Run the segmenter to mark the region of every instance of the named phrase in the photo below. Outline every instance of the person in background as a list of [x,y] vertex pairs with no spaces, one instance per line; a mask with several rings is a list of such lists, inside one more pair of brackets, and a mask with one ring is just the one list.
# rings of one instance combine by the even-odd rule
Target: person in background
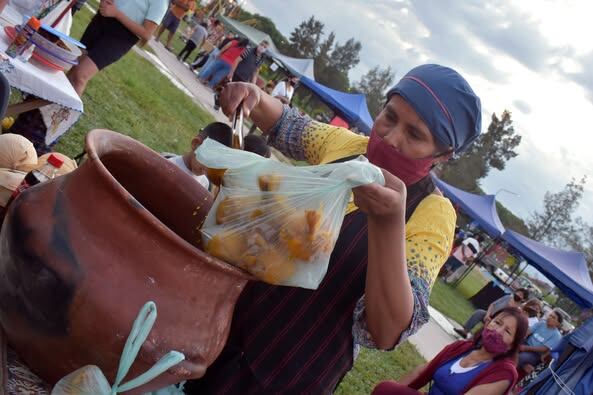
[[481,102],[463,77],[451,68],[432,64],[418,66],[407,73],[386,95],[386,103],[373,125],[370,137],[357,135],[344,128],[319,123],[265,93],[253,83],[228,83],[221,95],[221,107],[226,116],[233,116],[239,107],[268,137],[268,143],[292,159],[306,161],[312,165],[343,161],[366,153],[370,162],[383,169],[386,185],[372,184],[354,188],[352,202],[345,211],[344,221],[331,256],[327,275],[316,290],[274,286],[259,282],[248,282],[237,303],[228,340],[224,349],[202,378],[187,382],[183,390],[188,394],[233,393],[330,394],[352,366],[358,346],[392,350],[428,321],[428,299],[439,269],[450,252],[456,219],[452,204],[436,190],[429,173],[432,166],[469,147],[481,131]]
[[210,128],[210,131],[207,127],[200,131],[197,135],[193,137],[190,144],[191,149],[184,154],[167,157],[167,159],[185,172],[190,175],[201,185],[208,191],[210,188],[210,184],[206,174],[207,168],[200,163],[196,158],[194,152],[203,142],[207,138],[211,138],[220,143],[228,147],[232,147],[232,133],[225,132],[223,128]]
[[273,80],[268,80],[265,85],[264,90],[267,94],[271,95],[271,94],[273,90],[276,85],[276,82]]
[[180,52],[177,58],[181,61],[185,62],[192,52],[197,48],[199,49],[202,45],[205,39],[207,34],[206,26],[203,22],[202,24],[196,24],[192,31],[191,31],[185,46]]
[[453,251],[444,266],[446,267],[445,271],[449,273],[445,279],[446,282],[451,283],[460,278],[467,268],[467,265],[473,262],[473,260],[477,257],[481,250],[480,244],[483,240],[483,235],[476,235],[476,237],[466,237],[461,244],[455,249]]
[[487,310],[477,309],[474,312],[465,323],[462,329],[454,328],[455,332],[464,338],[466,338],[471,330],[479,323],[488,323],[493,315],[504,308],[509,307],[521,307],[521,304],[529,298],[529,291],[523,287],[515,291],[513,295],[506,295],[496,300],[490,304]]
[[[248,82],[255,83],[257,79],[260,67],[265,59],[264,54],[269,44],[265,39],[255,48],[246,48],[241,55],[238,63],[232,74],[232,82]],[[214,109],[218,111],[219,107],[219,93],[217,90],[214,95]]]
[[190,65],[190,69],[195,70],[202,68],[204,69],[215,60],[216,56],[220,53],[220,48],[224,47],[229,42],[234,38],[234,33],[228,32],[225,36],[224,31],[224,27],[220,21],[214,19],[208,27],[208,35],[201,49],[196,56],[193,63]]
[[[206,174],[207,169],[196,159],[195,150],[203,143],[206,138],[210,138],[228,147],[232,147],[232,132],[231,128],[221,127],[219,122],[207,126],[192,138],[189,151],[182,155],[163,155],[170,161],[190,175],[207,190],[211,190],[211,186]],[[244,143],[244,150],[255,153],[266,158],[270,158],[270,150],[263,138],[255,135],[245,136]]]
[[168,29],[168,34],[166,44],[165,46],[167,50],[172,51],[171,44],[172,40],[179,26],[181,20],[186,13],[195,9],[195,0],[172,0],[171,6],[164,17],[156,35],[156,40],[159,41],[165,29]]
[[102,0],[99,7],[99,11],[93,18],[83,34],[81,41],[86,47],[87,53],[78,58],[78,65],[74,66],[68,73],[68,77],[78,95],[82,95],[89,81],[101,70],[115,62],[128,52],[140,39],[149,40],[166,12],[167,8],[167,0],[146,0],[141,2],[121,0]]
[[508,307],[497,313],[479,334],[472,340],[461,340],[448,345],[431,361],[418,367],[398,381],[386,381],[379,383],[374,389],[371,395],[408,395],[423,394],[417,391],[432,381],[428,395],[451,395],[455,394],[480,395],[500,395],[507,394],[514,386],[518,377],[515,362],[520,345],[527,333],[527,320],[520,308]]
[[286,80],[280,81],[275,87],[270,95],[280,100],[284,104],[290,105],[294,92],[295,88],[298,82],[298,77],[291,76]]
[[235,82],[248,82],[255,83],[261,66],[265,59],[265,52],[269,45],[268,41],[264,40],[256,47],[248,48],[241,54],[240,60],[233,74],[232,81]]
[[87,2],[87,0],[71,0],[75,2],[71,10],[72,16],[74,16]]
[[271,158],[271,152],[270,148],[267,144],[265,139],[262,137],[254,134],[250,134],[244,137],[244,150],[246,151],[255,153],[265,158]]
[[562,338],[559,328],[561,327],[563,320],[562,315],[557,311],[553,309],[548,315],[546,320],[543,320],[531,327],[529,336],[524,343],[520,347],[520,351],[518,359],[518,365],[524,372],[529,373],[539,364],[543,357],[558,345]]
[[221,82],[230,75],[232,75],[240,60],[240,57],[248,45],[249,41],[246,39],[235,39],[224,46],[217,58],[210,66],[200,72],[199,77],[201,82],[213,89]]
[[522,307],[528,317],[528,322],[530,330],[536,324],[540,321],[542,309],[542,304],[537,298],[533,298],[524,303]]

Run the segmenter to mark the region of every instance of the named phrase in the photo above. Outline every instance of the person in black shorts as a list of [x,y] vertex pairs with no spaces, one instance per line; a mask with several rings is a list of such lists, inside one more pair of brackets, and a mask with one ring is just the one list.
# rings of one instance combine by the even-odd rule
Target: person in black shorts
[[87,84],[94,76],[99,71],[120,59],[124,55],[141,39],[148,41],[162,19],[167,10],[168,0],[147,0],[143,2],[121,1],[109,0],[101,0],[99,11],[92,20],[83,34],[81,41],[87,47],[87,52],[78,59],[79,64],[73,67],[68,73],[68,77],[76,92],[81,96]]

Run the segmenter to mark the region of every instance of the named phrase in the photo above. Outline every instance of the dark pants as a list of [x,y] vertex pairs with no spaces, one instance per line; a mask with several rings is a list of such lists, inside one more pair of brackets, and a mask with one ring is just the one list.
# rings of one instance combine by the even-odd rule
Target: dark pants
[[196,45],[192,40],[188,40],[186,43],[185,47],[181,50],[178,56],[180,58],[184,61],[186,61],[189,56],[197,46]]
[[466,332],[470,332],[477,324],[483,322],[483,321],[486,316],[486,311],[481,309],[477,309],[479,310],[475,310],[473,314],[471,315],[463,326],[463,327]]
[[209,55],[204,53],[205,52],[199,52],[196,56],[193,63],[191,65],[194,70],[201,67],[205,65],[209,58]]
[[518,356],[518,362],[517,364],[519,368],[522,368],[524,365],[529,364],[535,367],[541,362],[541,354],[536,352],[520,352]]

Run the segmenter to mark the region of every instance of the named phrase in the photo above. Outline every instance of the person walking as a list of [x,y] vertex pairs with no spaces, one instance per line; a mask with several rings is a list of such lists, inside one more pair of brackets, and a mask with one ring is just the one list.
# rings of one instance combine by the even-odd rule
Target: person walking
[[165,47],[170,51],[172,50],[171,43],[174,36],[179,26],[181,20],[186,13],[195,9],[195,0],[173,0],[171,6],[165,16],[158,30],[156,40],[159,41],[165,30],[168,30],[168,34]]
[[187,59],[195,49],[201,47],[207,35],[206,25],[203,23],[198,23],[192,30],[184,47],[180,52],[177,58],[181,61],[186,62]]

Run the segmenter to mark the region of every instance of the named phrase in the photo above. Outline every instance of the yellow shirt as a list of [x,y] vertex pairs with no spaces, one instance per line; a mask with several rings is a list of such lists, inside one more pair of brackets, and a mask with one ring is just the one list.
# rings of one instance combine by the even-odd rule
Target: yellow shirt
[[[430,194],[419,204],[406,224],[406,255],[409,272],[424,280],[430,288],[434,283],[441,267],[448,257],[452,247],[456,218],[456,213],[450,201],[440,195]],[[332,162],[339,159],[366,153],[368,141],[368,137],[356,134],[344,128],[312,121],[303,126],[300,136],[300,142],[305,160],[311,164],[323,164]],[[354,211],[356,208],[352,202],[347,209],[348,213]]]

